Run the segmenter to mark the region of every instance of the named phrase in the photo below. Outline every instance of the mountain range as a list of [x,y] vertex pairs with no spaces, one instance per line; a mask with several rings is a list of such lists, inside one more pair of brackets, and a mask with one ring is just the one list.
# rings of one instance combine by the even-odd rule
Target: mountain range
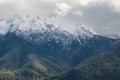
[[0,27],[2,27],[0,31],[1,35],[0,36],[0,80],[8,79],[11,80],[118,80],[120,79],[119,74],[120,76],[120,64],[119,66],[120,58],[120,52],[119,50],[120,46],[120,42],[119,38],[112,38],[100,35],[95,32],[91,29],[83,25],[79,25],[77,26],[78,28],[74,32],[70,32],[70,31],[63,28],[59,24],[55,23],[54,24],[43,20],[42,21],[40,17],[35,17],[27,16],[23,17],[17,16],[13,16],[15,17],[0,19]]

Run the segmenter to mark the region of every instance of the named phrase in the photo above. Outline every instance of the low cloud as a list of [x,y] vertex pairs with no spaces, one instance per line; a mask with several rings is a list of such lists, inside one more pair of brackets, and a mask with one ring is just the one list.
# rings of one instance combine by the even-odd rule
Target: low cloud
[[120,12],[120,0],[109,0],[110,7],[113,9],[114,9],[114,11]]
[[72,8],[71,6],[64,2],[60,3],[57,3],[56,6],[55,13],[62,16],[66,16],[70,11]]
[[77,10],[78,11],[73,12],[73,14],[78,16],[82,16],[84,14],[82,12]]
[[93,2],[97,1],[95,0],[76,0],[74,1],[82,6],[86,6]]
[[[29,15],[27,14],[33,15],[37,15],[41,17],[47,17],[50,13],[55,14],[59,16],[59,19],[56,20],[60,20],[62,24],[68,25],[69,28],[67,29],[73,29],[75,25],[80,24],[80,23],[83,24],[88,25],[93,29],[100,34],[107,35],[120,34],[120,26],[119,28],[120,22],[120,0],[0,0],[0,17],[6,16],[5,17],[17,14],[20,15]],[[5,30],[1,28],[3,31]]]

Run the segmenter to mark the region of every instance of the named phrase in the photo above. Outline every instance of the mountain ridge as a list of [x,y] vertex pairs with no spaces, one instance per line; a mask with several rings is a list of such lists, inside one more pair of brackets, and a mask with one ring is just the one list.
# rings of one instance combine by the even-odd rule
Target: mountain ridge
[[[102,55],[102,53],[107,53],[105,52],[111,51],[115,48],[116,55],[119,55],[119,46],[120,40],[115,38],[110,38],[105,36],[101,36],[85,26],[81,25],[77,26],[79,29],[76,30],[76,34],[70,33],[70,32],[63,29],[58,25],[49,23],[49,24],[45,22],[41,22],[41,19],[38,17],[34,17],[26,16],[24,22],[24,19],[18,16],[15,16],[15,18],[4,20],[5,19],[0,20],[0,27],[5,27],[0,30],[4,32],[6,34],[0,34],[0,79],[2,79],[8,75],[8,79],[15,80],[13,79],[17,80],[19,78],[21,80],[27,80],[27,79],[31,80],[34,78],[38,80],[45,77],[53,76],[59,73],[68,71],[82,63],[85,60],[92,61],[88,58],[90,58],[94,56]],[[106,60],[105,57],[103,56],[103,59]],[[88,64],[91,65],[91,62]],[[94,59],[96,60],[98,57]],[[7,32],[5,31],[8,30]],[[100,61],[102,60],[101,58]]]
[[[46,21],[43,21],[40,17],[36,16],[38,17],[25,16],[23,17],[19,16],[15,16],[10,18],[4,19],[4,18],[0,20],[0,24],[2,28],[1,32],[0,30],[1,34],[3,31],[3,35],[4,33],[6,34],[8,32],[13,32],[17,34],[15,35],[21,36],[25,38],[30,40],[32,39],[33,41],[37,41],[37,40],[39,41],[43,39],[44,42],[44,38],[47,39],[48,39],[48,41],[53,39],[53,38],[59,41],[59,40],[61,41],[72,42],[68,40],[74,39],[78,40],[80,42],[79,38],[78,37],[84,38],[88,37],[87,38],[89,37],[90,38],[94,36],[94,35],[98,35],[95,32],[85,26],[81,25],[78,25],[78,26],[77,30],[73,32],[69,32],[69,30],[66,30],[61,27],[63,26],[56,23],[54,24],[55,23],[50,23]],[[4,26],[5,28],[2,27]]]

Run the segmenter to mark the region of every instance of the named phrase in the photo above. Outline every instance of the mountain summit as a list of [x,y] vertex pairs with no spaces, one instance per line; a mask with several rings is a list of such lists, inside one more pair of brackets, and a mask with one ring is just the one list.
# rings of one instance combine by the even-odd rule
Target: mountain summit
[[46,21],[42,19],[38,16],[30,16],[26,15],[28,16],[15,16],[7,18],[0,19],[0,26],[2,29],[0,31],[1,34],[6,34],[8,32],[12,32],[19,36],[21,36],[28,40],[28,39],[36,42],[41,41],[47,40],[49,41],[53,39],[56,39],[56,41],[64,41],[71,42],[72,39],[77,39],[80,43],[79,37],[84,38],[88,37],[90,38],[94,36],[95,34],[96,36],[96,32],[94,32],[94,31],[90,29],[85,26],[81,25],[78,25],[74,31],[75,32],[70,32],[70,31],[63,28],[63,26],[56,23],[49,23],[51,22],[46,20]]

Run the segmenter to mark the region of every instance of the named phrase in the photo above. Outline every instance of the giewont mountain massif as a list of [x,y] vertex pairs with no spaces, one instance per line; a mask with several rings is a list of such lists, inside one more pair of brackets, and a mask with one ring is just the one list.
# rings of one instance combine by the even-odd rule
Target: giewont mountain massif
[[24,16],[26,17],[15,16],[11,18],[0,19],[0,25],[2,28],[0,32],[4,33],[0,35],[0,80],[8,79],[11,80],[41,80],[39,79],[46,80],[118,80],[120,79],[119,74],[120,76],[120,52],[119,54],[120,43],[119,39],[111,38],[99,35],[90,29],[84,26],[80,25],[79,25],[77,30],[73,32],[71,32],[68,30],[62,28],[61,25],[49,23],[49,22],[43,20],[43,21],[38,17]]

